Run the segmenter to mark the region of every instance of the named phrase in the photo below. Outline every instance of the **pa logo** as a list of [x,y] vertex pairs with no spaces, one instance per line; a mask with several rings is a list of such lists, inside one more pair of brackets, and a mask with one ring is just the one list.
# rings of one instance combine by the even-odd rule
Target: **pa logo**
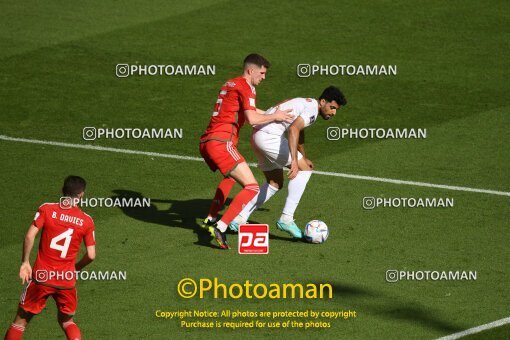
[[239,226],[238,249],[239,254],[269,254],[269,226],[266,224],[244,224]]

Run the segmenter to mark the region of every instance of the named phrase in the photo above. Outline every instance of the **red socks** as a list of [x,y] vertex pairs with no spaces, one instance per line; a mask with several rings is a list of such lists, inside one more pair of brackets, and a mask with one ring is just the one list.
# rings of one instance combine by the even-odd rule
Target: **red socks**
[[[81,340],[81,334],[79,329],[77,325],[73,322],[67,322],[69,323],[64,323],[63,327],[68,340]],[[25,327],[13,323],[7,331],[4,340],[21,340],[25,329]]]
[[213,201],[210,207],[209,214],[210,218],[216,218],[219,212],[223,207],[226,200],[231,190],[236,182],[233,178],[227,177],[222,180],[219,184],[216,191]]
[[227,225],[241,212],[245,205],[249,203],[259,192],[259,186],[256,182],[251,184],[248,184],[237,194],[227,210],[221,219],[221,221]]
[[18,340],[22,339],[22,336],[25,329],[25,327],[12,323],[7,332],[5,336],[4,340]]
[[69,323],[64,323],[63,327],[66,334],[68,340],[81,340],[81,334],[79,329],[77,325],[73,322],[67,322]]

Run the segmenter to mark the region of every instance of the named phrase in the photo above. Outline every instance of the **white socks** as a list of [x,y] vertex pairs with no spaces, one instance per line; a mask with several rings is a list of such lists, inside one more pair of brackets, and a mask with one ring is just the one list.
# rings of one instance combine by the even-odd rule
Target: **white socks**
[[304,192],[304,191],[312,173],[312,171],[299,171],[297,176],[293,179],[289,181],[288,188],[288,194],[281,219],[285,223],[291,223],[285,220],[293,220],[294,213]]
[[217,227],[223,234],[227,229],[228,225],[222,221],[221,220],[217,222]]
[[275,194],[280,190],[272,186],[266,182],[260,188],[259,194],[252,199],[234,220],[236,222],[240,224],[246,223],[252,213],[261,206]]
[[294,219],[292,218],[294,217],[286,214],[282,214],[280,218],[280,222],[281,221],[286,224],[288,224],[292,223]]
[[[284,208],[280,220],[285,223],[290,223],[294,220],[293,217],[308,182],[313,171],[299,171],[297,176],[292,180],[289,181],[288,188],[288,194]],[[277,193],[278,189],[265,182],[260,188],[259,194],[251,200],[234,220],[236,222],[240,224],[246,223],[252,213],[270,199],[273,195]]]

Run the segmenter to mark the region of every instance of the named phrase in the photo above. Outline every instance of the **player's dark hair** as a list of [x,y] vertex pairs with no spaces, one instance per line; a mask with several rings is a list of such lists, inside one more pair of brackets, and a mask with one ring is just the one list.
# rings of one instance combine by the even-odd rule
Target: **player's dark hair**
[[244,67],[245,67],[249,64],[253,64],[259,66],[257,67],[261,67],[263,66],[267,68],[271,67],[270,66],[270,62],[267,59],[260,55],[255,53],[248,55],[244,60]]
[[64,180],[64,184],[62,190],[63,195],[66,196],[73,197],[77,197],[79,193],[84,192],[86,187],[86,182],[82,177],[76,176],[71,176],[73,175],[69,176]]
[[336,101],[339,105],[344,106],[347,104],[346,98],[339,88],[338,88],[334,86],[328,86],[323,92],[319,98],[319,100],[324,99],[328,102]]

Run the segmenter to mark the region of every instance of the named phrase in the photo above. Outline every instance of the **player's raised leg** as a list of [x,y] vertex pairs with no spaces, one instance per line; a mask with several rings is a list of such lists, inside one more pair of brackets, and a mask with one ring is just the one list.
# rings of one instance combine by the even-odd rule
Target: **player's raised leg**
[[229,225],[230,229],[237,232],[239,225],[247,222],[251,214],[260,207],[266,202],[282,188],[284,180],[283,177],[283,169],[273,169],[275,170],[263,171],[266,178],[266,182],[260,187],[260,191],[258,195],[251,200],[239,214]]

